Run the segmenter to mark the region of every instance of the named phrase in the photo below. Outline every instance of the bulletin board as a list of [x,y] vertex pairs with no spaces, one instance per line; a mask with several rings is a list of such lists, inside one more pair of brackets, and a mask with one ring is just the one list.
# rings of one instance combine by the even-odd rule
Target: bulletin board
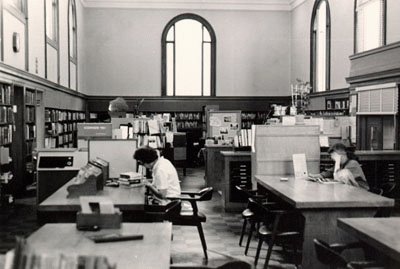
[[224,137],[224,140],[232,139],[240,133],[241,127],[241,110],[235,111],[224,111],[218,110],[220,111],[210,111],[207,125],[209,137]]

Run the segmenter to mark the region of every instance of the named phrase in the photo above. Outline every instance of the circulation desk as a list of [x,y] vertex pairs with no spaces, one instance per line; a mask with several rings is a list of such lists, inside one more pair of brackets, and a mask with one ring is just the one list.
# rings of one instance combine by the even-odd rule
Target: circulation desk
[[[80,203],[79,198],[67,198],[67,187],[73,183],[75,179],[72,179],[65,184],[49,197],[45,199],[42,203],[40,203],[37,210],[39,223],[56,222],[75,222],[76,218],[76,214],[80,209]],[[109,197],[116,207],[118,207],[123,213],[123,220],[125,221],[134,222],[143,221],[144,215],[145,194],[145,189],[142,185],[141,187],[128,188],[120,186],[119,188],[105,186],[103,190],[98,192],[96,195]]]
[[[118,269],[129,269],[133,268],[144,269],[167,269],[170,265],[170,258],[172,227],[172,223],[122,223],[121,229],[104,229],[97,232],[90,232],[78,231],[75,224],[59,223],[61,224],[46,224],[27,238],[27,242],[35,253],[44,253],[48,255],[54,254],[55,255],[62,253],[66,255],[85,255],[106,256],[108,260],[111,264],[116,264]],[[108,243],[95,243],[86,237],[89,235],[110,234],[110,233],[133,234],[143,234],[143,240],[133,240]]]
[[396,269],[400,268],[400,240],[399,242],[400,234],[400,217],[394,217],[392,218],[342,218],[337,220],[338,227],[342,229],[359,240],[360,240],[372,247],[378,252],[380,257],[385,257],[382,262],[384,263],[385,268],[391,268]]
[[338,218],[356,217],[372,217],[380,207],[394,207],[394,200],[374,194],[359,188],[343,184],[322,184],[300,179],[296,180],[290,176],[288,181],[281,181],[279,176],[260,176],[255,175],[256,182],[279,199],[301,212],[305,219],[305,224],[303,248],[302,268],[313,269],[328,268],[317,261],[313,243],[313,239],[316,238],[332,243],[337,242],[345,242],[349,241],[348,235],[336,227],[336,222]]

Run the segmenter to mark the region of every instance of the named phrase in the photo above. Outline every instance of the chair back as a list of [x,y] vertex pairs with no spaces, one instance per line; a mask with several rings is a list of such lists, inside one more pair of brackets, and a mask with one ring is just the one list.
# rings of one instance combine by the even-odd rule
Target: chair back
[[347,266],[347,261],[337,252],[332,249],[327,243],[323,241],[318,239],[314,239],[314,244],[318,260],[322,263],[326,265],[330,265],[332,269],[333,268],[346,268]]
[[203,189],[198,192],[199,198],[196,200],[201,201],[207,201],[212,199],[213,191],[213,187],[207,187]]

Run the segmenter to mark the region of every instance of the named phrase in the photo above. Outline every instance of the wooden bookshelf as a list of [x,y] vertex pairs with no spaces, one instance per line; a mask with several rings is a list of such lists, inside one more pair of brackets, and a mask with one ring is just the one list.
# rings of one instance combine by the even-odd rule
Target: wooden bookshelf
[[[13,139],[13,133],[14,117],[12,108],[13,98],[13,92],[12,85],[7,83],[0,83],[0,147],[4,147],[5,151],[11,153],[12,148],[11,147]],[[8,204],[12,202],[13,198],[9,191],[9,183],[11,179],[12,175],[12,162],[8,163],[9,160],[1,160],[0,165],[0,206]]]
[[49,108],[45,108],[45,141],[44,148],[68,148],[77,147],[77,123],[81,122],[85,122],[85,113],[82,111],[76,111],[63,109]]

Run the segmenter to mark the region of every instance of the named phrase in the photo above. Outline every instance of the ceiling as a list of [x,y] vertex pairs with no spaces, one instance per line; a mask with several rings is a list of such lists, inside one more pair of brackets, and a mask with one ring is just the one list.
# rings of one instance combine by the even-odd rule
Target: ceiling
[[307,0],[80,0],[85,8],[125,8],[148,9],[195,9],[218,10],[243,10],[266,11],[290,11]]

